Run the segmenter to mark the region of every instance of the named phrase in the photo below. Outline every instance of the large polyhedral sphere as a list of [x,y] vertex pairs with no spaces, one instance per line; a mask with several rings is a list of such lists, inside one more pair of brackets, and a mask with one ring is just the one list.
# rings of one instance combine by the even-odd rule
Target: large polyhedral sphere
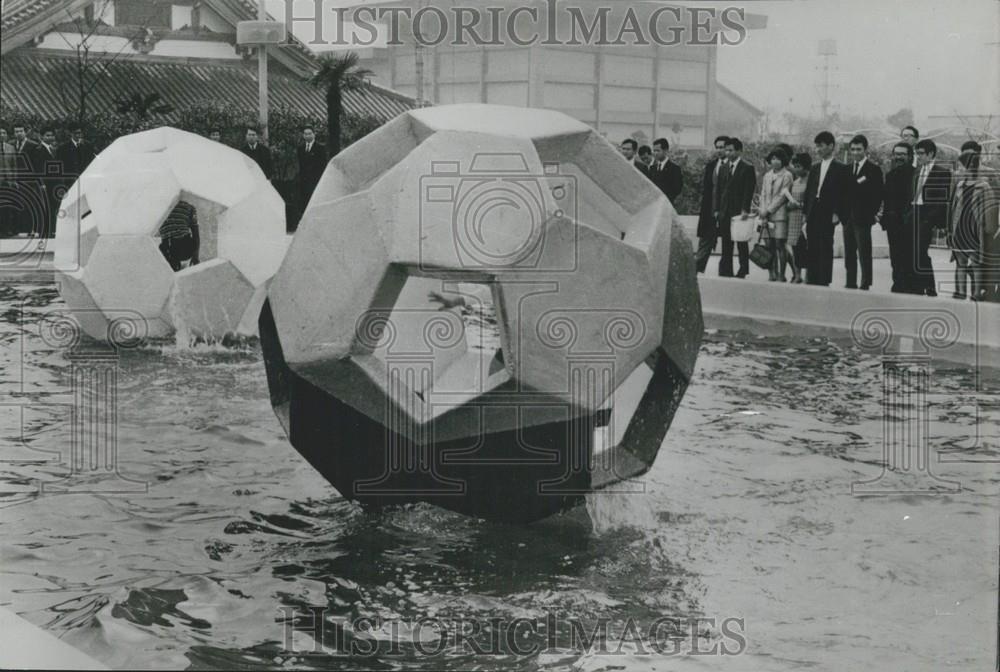
[[[139,334],[162,338],[178,331],[192,338],[218,339],[227,334],[256,334],[257,321],[269,281],[279,266],[287,247],[284,202],[253,160],[237,150],[184,131],[165,127],[121,137],[100,153],[69,190],[62,201],[55,243],[55,265],[60,293],[85,331],[93,338],[105,340],[116,319],[141,320]],[[174,272],[160,251],[159,229],[175,205],[183,199],[197,210],[201,243],[199,255],[202,263]]]
[[672,206],[657,188],[590,127],[558,112],[486,105],[456,105],[408,111],[344,151],[328,164],[262,309],[260,331],[273,405],[293,444],[345,497],[374,505],[423,500],[465,513],[498,520],[531,521],[576,503],[583,494],[642,473],[652,465],[692,372],[702,333],[702,317],[691,246]]

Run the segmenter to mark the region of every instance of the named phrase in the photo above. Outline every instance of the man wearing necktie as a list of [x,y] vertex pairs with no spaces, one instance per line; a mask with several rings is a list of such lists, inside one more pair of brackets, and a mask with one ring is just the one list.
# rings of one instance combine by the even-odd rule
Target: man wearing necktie
[[39,237],[54,238],[56,230],[57,219],[65,189],[63,168],[57,154],[55,130],[51,127],[45,127],[42,132],[39,150],[39,166],[44,176],[41,180],[41,187],[44,199],[45,212],[44,217],[45,227]]
[[[743,148],[742,142],[736,138],[730,138],[725,143],[728,160],[720,170],[719,218],[722,241],[719,269],[719,277],[733,277],[733,262],[732,258],[734,243],[732,239],[732,221],[737,218],[744,220],[749,219],[756,185],[756,172],[749,163],[740,159]],[[737,242],[736,246],[738,251],[739,267],[735,276],[744,279],[749,273],[749,242]]]
[[265,176],[270,181],[272,178],[272,162],[270,149],[260,142],[258,132],[256,128],[251,127],[246,130],[246,142],[242,148],[243,153],[250,157],[258,164]]
[[848,219],[847,189],[851,176],[850,169],[834,158],[836,142],[832,133],[825,131],[818,134],[814,140],[814,145],[820,161],[812,165],[808,178],[804,204],[805,230],[808,251],[807,284],[822,286],[828,286],[832,281],[834,234],[837,223]]
[[725,136],[718,136],[714,142],[715,155],[713,159],[706,164],[703,175],[702,196],[697,233],[699,242],[696,258],[698,272],[702,273],[706,270],[708,261],[716,246],[719,235],[718,214],[718,184],[721,166],[724,162],[725,144],[729,137]]
[[298,168],[297,187],[298,215],[296,219],[300,219],[317,185],[325,170],[328,162],[325,146],[317,142],[314,129],[307,125],[302,131],[303,143],[297,147]]
[[868,140],[864,135],[856,135],[850,142],[850,152],[852,160],[852,177],[847,188],[848,216],[843,223],[844,256],[847,274],[847,289],[857,289],[858,261],[861,267],[861,290],[869,290],[873,281],[872,238],[871,231],[883,200],[883,175],[881,169],[867,158]]
[[60,145],[57,151],[57,156],[61,164],[65,180],[65,188],[69,190],[95,157],[95,153],[91,145],[84,140],[82,126],[78,123],[73,123],[69,127],[70,140]]
[[916,265],[913,276],[915,278],[917,291],[928,296],[937,296],[936,285],[932,264],[929,254],[929,247],[933,239],[935,230],[947,228],[948,209],[951,197],[952,175],[950,170],[936,161],[936,144],[929,138],[916,143],[916,153],[918,168],[915,175],[914,198],[914,214],[916,229]]
[[46,209],[40,180],[42,167],[39,144],[27,138],[27,128],[22,124],[15,124],[13,128],[14,138],[14,176],[12,181],[14,188],[12,209],[15,211],[14,224],[15,233],[33,235],[44,227]]
[[649,167],[648,176],[674,205],[683,188],[683,177],[679,166],[671,162],[668,155],[669,143],[664,137],[654,141],[653,148],[654,161]]

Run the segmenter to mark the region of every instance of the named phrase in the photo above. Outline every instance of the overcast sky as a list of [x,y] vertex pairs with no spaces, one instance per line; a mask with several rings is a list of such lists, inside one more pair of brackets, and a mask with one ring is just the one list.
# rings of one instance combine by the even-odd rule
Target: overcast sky
[[[820,39],[836,39],[838,50],[831,78],[835,88],[831,97],[842,113],[865,113],[882,118],[904,107],[912,107],[919,121],[930,115],[963,114],[1000,114],[1000,44],[1000,25],[1000,0],[752,0],[748,2],[680,2],[676,4],[746,7],[746,12],[767,15],[768,29],[751,31],[744,45],[720,48],[718,80],[758,107],[804,114],[819,113],[820,63],[817,48]],[[316,0],[267,0],[270,12],[282,17],[287,2],[295,2],[296,15],[311,16]],[[390,0],[322,0],[327,7],[363,4],[395,4]],[[310,26],[297,25],[295,31],[301,38],[312,39]],[[607,0],[612,7],[626,0]]]
[[742,46],[721,48],[718,79],[755,105],[800,113],[819,112],[820,59],[817,53],[819,39],[831,38],[837,41],[835,102],[846,112],[871,112],[883,116],[911,106],[919,119],[933,114],[1000,114],[1000,44],[987,45],[1000,41],[1000,3],[996,0],[767,0],[745,3],[748,11],[768,15],[768,29],[752,32]]

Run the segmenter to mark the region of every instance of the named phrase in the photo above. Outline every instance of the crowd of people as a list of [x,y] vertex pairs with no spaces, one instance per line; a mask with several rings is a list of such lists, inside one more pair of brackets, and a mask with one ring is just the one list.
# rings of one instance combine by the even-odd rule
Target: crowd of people
[[[907,125],[892,150],[892,166],[886,173],[869,158],[869,141],[863,134],[849,140],[849,165],[836,160],[836,139],[830,131],[814,137],[815,157],[780,143],[768,155],[758,189],[757,168],[743,157],[743,145],[739,138],[720,136],[714,140],[714,153],[703,171],[696,260],[702,274],[721,239],[718,273],[723,277],[746,278],[750,272],[751,244],[766,246],[769,281],[829,286],[833,277],[834,236],[837,225],[842,229],[847,289],[869,290],[873,284],[872,228],[878,223],[886,231],[892,268],[892,291],[935,296],[938,288],[929,251],[936,232],[945,231],[954,264],[954,297],[997,298],[997,196],[982,170],[982,147],[972,140],[962,145],[958,162],[941,161],[934,140],[920,138],[919,130]],[[65,128],[67,140],[57,145],[55,128],[43,127],[34,141],[24,125],[14,124],[10,139],[5,125],[0,122],[0,238],[17,236],[54,237],[62,197],[96,155],[78,123]],[[660,137],[649,148],[630,138],[621,143],[619,151],[675,204],[684,187],[682,169],[669,157],[670,142]],[[302,128],[292,216],[297,219],[310,199],[329,159],[312,126]],[[274,177],[272,155],[254,127],[247,128],[240,150],[255,161],[269,181]],[[179,211],[163,238],[172,267],[189,244],[180,238],[196,237],[196,222],[182,236]],[[197,263],[197,243],[183,261]],[[221,128],[208,132],[209,139],[222,142]],[[739,266],[733,268],[734,247]]]
[[[722,135],[714,140],[714,154],[704,169],[698,229],[697,270],[703,274],[720,239],[719,276],[741,278],[750,275],[751,244],[765,245],[769,281],[829,286],[833,278],[835,227],[842,227],[847,289],[868,290],[874,285],[872,230],[877,223],[886,231],[892,272],[892,292],[936,296],[938,287],[929,251],[937,231],[945,232],[954,265],[953,298],[999,300],[997,283],[1000,272],[997,196],[982,169],[983,146],[973,140],[963,144],[957,163],[939,160],[936,142],[920,138],[916,127],[906,126],[892,150],[892,166],[887,172],[869,158],[869,140],[862,134],[849,140],[849,165],[836,160],[836,139],[831,132],[820,132],[814,139],[816,158],[806,152],[797,153],[787,144],[778,144],[766,157],[766,169],[758,187],[757,170],[744,158],[742,141]],[[620,151],[674,203],[683,189],[681,169],[667,157],[669,142],[660,138],[651,149],[627,138],[620,146]],[[734,246],[739,266],[733,269]]]
[[[82,125],[72,124],[65,129],[66,142],[57,143],[55,127],[42,127],[35,140],[28,136],[30,129],[21,124],[13,124],[12,137],[8,135],[6,124],[0,123],[0,238],[23,237],[53,238],[55,234],[60,204],[64,195],[95,157],[94,147],[84,138]],[[328,159],[325,146],[317,141],[314,128],[307,126],[301,130],[301,141],[297,148],[298,170],[295,181],[294,212],[301,215],[326,167]],[[244,141],[239,149],[256,162],[268,180],[274,179],[274,164],[270,148],[262,142],[257,128],[251,126],[245,130]],[[222,143],[222,129],[212,128],[207,135],[209,139]]]

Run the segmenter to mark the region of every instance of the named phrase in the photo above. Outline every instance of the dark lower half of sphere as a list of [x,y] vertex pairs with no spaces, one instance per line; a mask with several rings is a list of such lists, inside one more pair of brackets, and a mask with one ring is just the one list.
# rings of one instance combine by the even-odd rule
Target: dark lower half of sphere
[[[324,391],[290,369],[284,359],[269,303],[265,303],[260,320],[260,334],[272,404],[293,446],[347,499],[373,506],[425,502],[468,515],[504,522],[531,522],[559,512],[580,502],[585,494],[642,473],[651,467],[688,382],[662,351],[650,358],[653,375],[619,443],[595,455],[595,431],[608,422],[610,411],[504,431],[475,433],[460,439],[433,442],[433,425],[421,436],[407,438]],[[482,414],[517,414],[516,404],[483,404]],[[503,426],[511,423],[483,423],[488,426]]]

